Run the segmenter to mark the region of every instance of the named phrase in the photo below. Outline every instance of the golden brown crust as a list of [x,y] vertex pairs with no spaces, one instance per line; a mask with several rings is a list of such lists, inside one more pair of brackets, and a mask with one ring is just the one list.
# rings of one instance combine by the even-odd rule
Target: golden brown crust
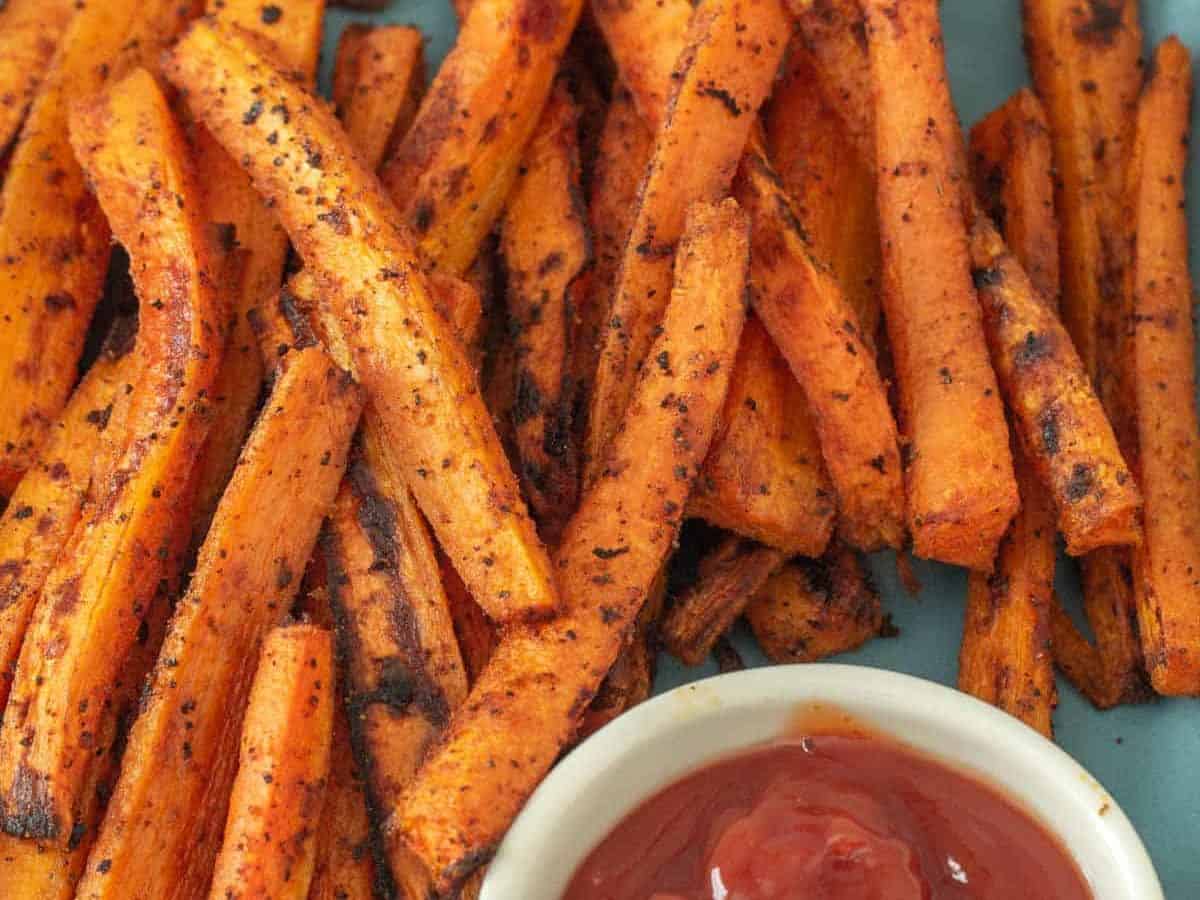
[[677,64],[688,43],[688,29],[694,6],[686,0],[593,0],[589,8],[619,71],[622,85],[628,91],[642,120],[653,130],[658,130],[666,116],[673,86],[672,78]]
[[60,39],[76,9],[76,0],[10,0],[0,10],[0,148],[7,148],[16,136],[50,64]]

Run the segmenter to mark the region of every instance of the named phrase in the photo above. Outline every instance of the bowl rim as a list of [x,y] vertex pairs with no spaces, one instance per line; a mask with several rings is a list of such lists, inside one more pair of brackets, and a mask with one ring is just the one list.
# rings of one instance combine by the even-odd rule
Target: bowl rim
[[[803,708],[814,705],[843,710],[867,727],[995,787],[1015,800],[1067,847],[1082,870],[1119,869],[1120,883],[1088,879],[1097,900],[1163,900],[1162,888],[1146,848],[1125,813],[1100,783],[1066,752],[1028,726],[991,705],[942,684],[881,668],[833,663],[810,663],[756,668],[704,678],[659,694],[603,727],[567,754],[541,783],[505,837],[484,880],[479,900],[558,900],[569,878],[594,846],[627,813],[662,788],[706,764],[767,741]],[[706,734],[716,750],[687,746],[682,755],[697,757],[688,764],[645,765],[645,753],[668,736]],[[590,794],[611,808],[586,823],[599,836],[586,841],[561,823],[580,811],[579,798]],[[721,724],[737,717],[753,724],[744,741]],[[638,764],[637,779],[645,783],[617,805],[611,795],[627,786]],[[529,862],[548,853],[560,875],[547,878],[543,867]],[[972,744],[985,758],[963,758]],[[1066,830],[1048,821],[1051,815],[1069,824]],[[958,749],[947,749],[938,740],[958,741]],[[1046,809],[1052,798],[1064,812]]]

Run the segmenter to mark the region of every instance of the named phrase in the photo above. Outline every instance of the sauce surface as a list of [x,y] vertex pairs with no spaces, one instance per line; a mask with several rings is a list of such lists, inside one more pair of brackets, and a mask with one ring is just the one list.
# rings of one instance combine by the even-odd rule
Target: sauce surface
[[1025,811],[992,787],[886,739],[868,735],[836,734],[787,739],[704,767],[656,794],[623,820],[590,855],[572,879],[564,900],[868,900],[1040,900],[1089,900],[1093,895],[1066,849]]

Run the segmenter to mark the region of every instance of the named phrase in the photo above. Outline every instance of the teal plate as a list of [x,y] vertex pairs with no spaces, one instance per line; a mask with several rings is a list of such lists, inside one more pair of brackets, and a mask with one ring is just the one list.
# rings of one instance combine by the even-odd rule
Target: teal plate
[[[1057,742],[1091,771],[1117,799],[1144,838],[1170,900],[1200,897],[1200,707],[1195,701],[1173,700],[1099,713],[1067,685],[1060,682],[1060,704],[1055,718]],[[898,582],[892,557],[882,553],[871,560],[879,587],[901,635],[896,639],[876,641],[838,660],[895,670],[954,685],[966,581],[963,570],[919,562],[915,570],[924,588],[919,597],[909,597]],[[1022,50],[1018,0],[943,0],[943,18],[949,71],[957,108],[967,126],[984,116],[1029,80]],[[407,22],[419,26],[427,36],[430,65],[439,63],[453,39],[455,19],[448,0],[395,0],[389,10],[370,16],[339,10],[330,11],[324,59],[326,79],[337,36],[348,21]],[[1171,32],[1177,33],[1200,58],[1200,0],[1144,0],[1141,13],[1148,49]],[[1193,274],[1200,272],[1200,103],[1193,112],[1193,158],[1188,183],[1191,218],[1191,258]],[[714,665],[689,669],[664,656],[655,688],[662,690],[717,672]],[[1057,586],[1069,604],[1078,600],[1078,576],[1074,564],[1063,560]],[[748,664],[766,663],[748,635],[739,635],[736,642]]]

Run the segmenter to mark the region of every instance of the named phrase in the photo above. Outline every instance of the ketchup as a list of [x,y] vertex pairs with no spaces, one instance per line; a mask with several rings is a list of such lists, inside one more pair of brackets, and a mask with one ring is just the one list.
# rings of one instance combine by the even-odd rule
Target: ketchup
[[568,886],[564,900],[991,900],[998,898],[1089,900],[1093,894],[1066,849],[1025,811],[993,788],[886,739],[864,734],[829,734],[784,740],[707,766],[658,793],[625,818],[589,856]]

